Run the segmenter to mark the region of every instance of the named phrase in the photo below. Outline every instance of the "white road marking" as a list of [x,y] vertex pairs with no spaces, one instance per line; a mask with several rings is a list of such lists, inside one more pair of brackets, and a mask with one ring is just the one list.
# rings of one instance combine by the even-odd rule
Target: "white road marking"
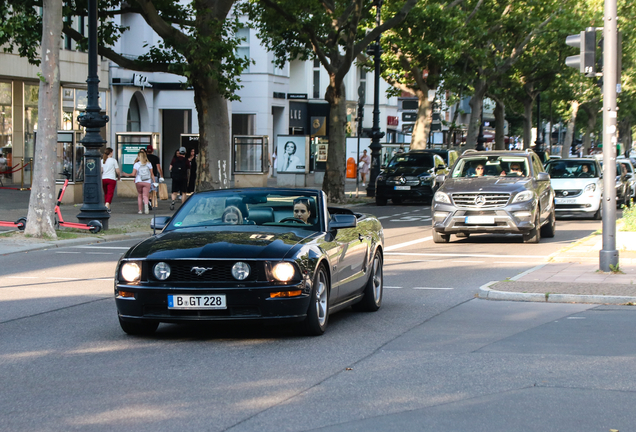
[[129,247],[123,247],[105,246],[75,246],[72,248],[91,249],[112,249],[127,250],[131,248]]
[[576,316],[572,317],[567,317],[567,319],[586,319],[586,317],[581,317]]
[[455,288],[447,288],[429,287],[413,287],[413,289],[418,290],[452,290]]
[[[548,256],[520,255],[502,255],[480,254],[474,254],[430,253],[418,253],[396,252],[388,252],[384,255],[399,256],[423,256],[446,257],[465,257],[488,258],[520,258],[544,260],[548,258]],[[409,243],[416,243],[430,239],[433,237],[429,237],[425,239],[420,239],[412,242],[404,243],[406,244],[392,246],[390,250],[398,249],[396,246],[401,246],[406,245]],[[389,248],[384,249],[389,251]]]
[[[423,242],[432,240],[433,236],[429,236],[429,237],[422,238],[415,240],[391,246],[385,248],[385,251],[390,251],[398,249],[415,244],[417,244]],[[400,253],[395,253],[393,254],[397,255]]]
[[384,288],[389,289],[401,289],[404,287],[392,286],[384,286]]

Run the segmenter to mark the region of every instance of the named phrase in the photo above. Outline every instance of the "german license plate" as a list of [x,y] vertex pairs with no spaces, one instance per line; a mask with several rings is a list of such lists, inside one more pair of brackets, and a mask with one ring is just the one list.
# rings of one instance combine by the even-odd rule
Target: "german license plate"
[[572,204],[576,202],[576,199],[572,198],[556,198],[555,201],[556,204]]
[[411,186],[396,186],[395,185],[394,190],[410,190],[411,188]]
[[494,216],[469,216],[465,217],[465,224],[480,225],[491,225],[495,224],[495,220]]
[[226,300],[226,295],[168,295],[168,309],[189,309],[193,310],[208,309],[227,309]]

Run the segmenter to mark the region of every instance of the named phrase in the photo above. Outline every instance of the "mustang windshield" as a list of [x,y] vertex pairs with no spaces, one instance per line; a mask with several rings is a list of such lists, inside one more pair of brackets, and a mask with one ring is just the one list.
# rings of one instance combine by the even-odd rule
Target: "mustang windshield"
[[549,161],[546,167],[546,171],[552,179],[563,178],[586,178],[599,177],[596,167],[596,164],[592,161],[585,161],[569,160],[557,160]]
[[288,192],[278,191],[241,191],[220,191],[206,192],[192,195],[183,205],[175,215],[169,224],[168,229],[208,226],[232,226],[236,225],[253,226],[279,226],[318,230],[322,229],[318,209],[318,195],[299,191]]

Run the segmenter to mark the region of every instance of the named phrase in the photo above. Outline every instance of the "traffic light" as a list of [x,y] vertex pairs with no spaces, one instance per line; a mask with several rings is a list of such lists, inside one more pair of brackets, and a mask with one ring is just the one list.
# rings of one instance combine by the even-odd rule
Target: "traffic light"
[[579,48],[580,55],[571,56],[567,57],[565,61],[566,65],[577,69],[587,77],[596,77],[596,64],[595,60],[596,52],[596,30],[594,27],[590,27],[576,35],[569,35],[566,39],[566,44],[573,47]]

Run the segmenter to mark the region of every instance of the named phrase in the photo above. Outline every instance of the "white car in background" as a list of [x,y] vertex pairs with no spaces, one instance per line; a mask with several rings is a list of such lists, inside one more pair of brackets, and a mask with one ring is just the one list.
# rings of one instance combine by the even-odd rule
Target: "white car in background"
[[599,162],[594,158],[575,158],[571,159],[557,159],[548,161],[546,165],[546,171],[550,175],[552,188],[555,192],[555,208],[557,216],[571,216],[575,215],[590,216],[598,220],[602,219],[602,195],[603,189],[602,172]]

